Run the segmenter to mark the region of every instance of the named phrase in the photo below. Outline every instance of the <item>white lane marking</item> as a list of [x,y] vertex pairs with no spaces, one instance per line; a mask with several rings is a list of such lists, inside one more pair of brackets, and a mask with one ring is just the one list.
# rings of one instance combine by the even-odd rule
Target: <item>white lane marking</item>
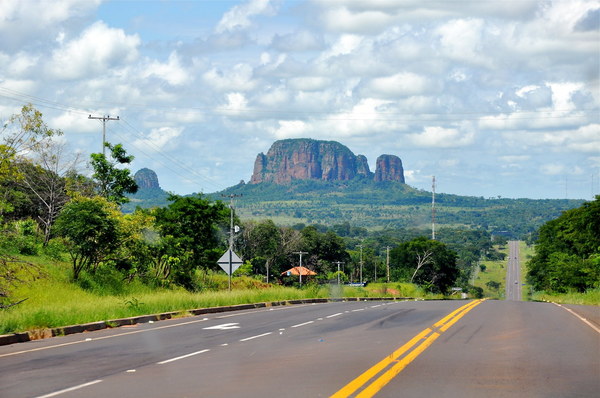
[[344,314],[342,313],[338,313],[334,314],[331,315],[325,317],[327,318],[327,319],[335,317]]
[[164,329],[187,325],[206,321],[209,318],[203,318],[205,319],[191,321],[169,325],[162,326],[151,328],[153,329],[138,330],[116,334],[108,336],[99,337],[91,338],[86,338],[85,340],[81,340],[65,343],[53,345],[26,350],[10,353],[0,355],[0,358],[5,357],[50,349],[93,341],[103,340],[118,337],[135,334],[154,331]]
[[585,323],[593,329],[598,333],[600,333],[600,328],[597,327],[586,319],[581,316],[574,311],[568,308],[561,305],[562,304],[552,303],[566,310],[578,318],[583,322]]
[[268,332],[266,333],[265,333],[258,335],[242,339],[238,340],[241,342],[244,342],[250,340],[262,337],[272,334],[272,332]]
[[239,323],[225,323],[227,324],[223,324],[202,328],[205,330],[223,330],[236,329],[240,328]]
[[366,310],[363,308],[359,309],[352,310],[352,312],[357,312]]
[[379,305],[374,305],[370,307],[372,308],[376,308],[382,306],[380,303]]
[[73,391],[89,386],[102,382],[102,380],[97,380],[90,382],[86,383],[76,386],[68,388],[51,393],[44,395],[36,397],[37,398],[48,398],[60,395],[69,392]]
[[306,322],[299,324],[291,326],[293,328],[299,327],[314,323],[314,321],[310,321]]
[[200,354],[210,351],[209,349],[206,349],[199,351],[188,354],[181,356],[169,359],[164,361],[158,362],[156,363],[159,365],[160,365],[176,361],[182,359],[186,358]]

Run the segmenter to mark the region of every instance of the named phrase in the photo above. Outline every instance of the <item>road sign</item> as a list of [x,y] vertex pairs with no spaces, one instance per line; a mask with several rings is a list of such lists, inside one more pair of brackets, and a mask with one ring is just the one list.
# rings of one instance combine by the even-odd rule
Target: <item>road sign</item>
[[[243,262],[237,254],[230,249],[224,254],[217,262],[222,269],[229,275],[237,270]],[[231,262],[231,269],[230,266],[230,260]]]

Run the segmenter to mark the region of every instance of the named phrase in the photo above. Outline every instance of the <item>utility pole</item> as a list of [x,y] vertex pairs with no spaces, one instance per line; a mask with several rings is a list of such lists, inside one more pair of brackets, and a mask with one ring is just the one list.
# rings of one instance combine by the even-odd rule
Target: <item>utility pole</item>
[[386,247],[386,261],[387,279],[387,283],[391,282],[390,281],[390,259],[389,254],[390,246]]
[[360,262],[359,260],[360,268],[360,274],[359,272],[360,278],[360,282],[362,285],[363,281],[363,246],[362,244],[357,246],[360,248]]
[[105,151],[106,133],[106,122],[110,120],[120,120],[119,116],[116,116],[116,118],[113,118],[109,116],[110,115],[98,117],[90,115],[89,114],[88,119],[95,119],[102,120],[103,124],[103,128],[102,147],[102,154],[105,155]]
[[240,197],[243,195],[232,194],[228,195],[221,195],[224,197],[230,197],[230,206],[229,204],[230,212],[230,221],[229,244],[229,291],[231,291],[232,268],[233,256],[233,249],[234,231],[233,218],[234,208],[233,204],[236,197]]
[[300,265],[299,272],[299,280],[300,288],[302,285],[302,258],[303,254],[309,254],[306,252],[298,251],[300,252],[293,252],[293,254],[298,254],[299,256],[299,261]]
[[333,262],[333,264],[337,264],[337,284],[340,285],[340,265],[345,263],[338,261],[337,262]]
[[435,176],[433,176],[432,183],[432,240],[436,240],[435,233],[435,185],[436,181],[435,180]]

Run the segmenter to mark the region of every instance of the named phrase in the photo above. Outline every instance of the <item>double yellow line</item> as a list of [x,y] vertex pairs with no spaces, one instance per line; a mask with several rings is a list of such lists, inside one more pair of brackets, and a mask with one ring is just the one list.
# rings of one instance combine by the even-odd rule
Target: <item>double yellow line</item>
[[[432,344],[439,336],[453,325],[467,313],[482,302],[484,300],[474,300],[452,312],[440,320],[431,327],[424,330],[391,354],[353,380],[329,398],[344,398],[352,396],[359,390],[363,389],[354,397],[358,398],[365,398],[372,397],[387,384],[409,364]],[[410,352],[402,358],[401,357],[410,350]],[[416,345],[415,349],[411,349]]]

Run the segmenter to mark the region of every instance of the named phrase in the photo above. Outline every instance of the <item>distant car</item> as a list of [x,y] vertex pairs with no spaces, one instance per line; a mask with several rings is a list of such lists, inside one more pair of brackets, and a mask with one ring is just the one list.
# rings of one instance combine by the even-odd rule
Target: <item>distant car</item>
[[516,281],[513,283],[518,284],[518,281],[514,280]]

